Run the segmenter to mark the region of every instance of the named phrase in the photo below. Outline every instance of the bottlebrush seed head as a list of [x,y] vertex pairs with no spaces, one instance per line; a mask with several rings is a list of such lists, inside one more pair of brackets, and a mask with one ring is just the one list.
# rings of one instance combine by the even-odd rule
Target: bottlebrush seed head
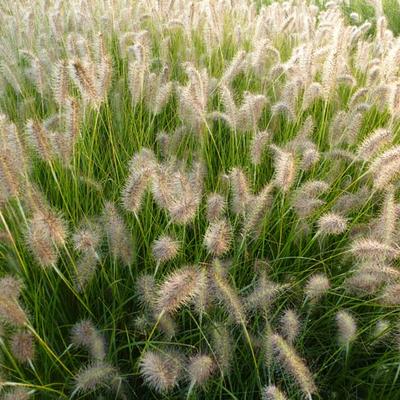
[[211,282],[214,288],[216,298],[220,300],[226,311],[231,315],[233,319],[237,324],[242,325],[246,323],[246,317],[244,307],[239,296],[229,283],[224,273],[221,263],[218,259],[214,259],[213,268],[211,272]]
[[252,163],[258,166],[261,162],[263,154],[266,149],[266,147],[270,140],[272,136],[270,132],[266,131],[260,131],[262,132],[257,132],[254,136],[251,145],[250,154]]
[[163,235],[153,242],[152,249],[152,253],[155,260],[159,263],[164,263],[173,259],[177,256],[180,248],[180,242],[168,235]]
[[140,210],[146,190],[150,182],[152,175],[152,171],[148,170],[144,170],[139,173],[131,173],[123,189],[122,194],[122,203],[126,210],[136,213]]
[[398,283],[394,283],[386,286],[382,292],[381,301],[382,304],[388,306],[396,306],[400,305],[400,284]]
[[102,361],[96,361],[86,366],[82,367],[74,377],[74,391],[77,393],[86,393],[101,388],[108,388],[112,387],[113,381],[117,375],[117,370],[113,366],[106,362]]
[[155,280],[153,276],[148,274],[144,274],[138,278],[135,286],[138,299],[142,306],[148,308],[153,309],[155,305],[157,287],[156,286]]
[[197,385],[199,386],[204,385],[211,376],[215,369],[215,364],[212,358],[207,355],[199,354],[194,356],[189,359],[187,369],[190,382],[191,386]]
[[72,239],[73,241],[75,250],[79,252],[84,253],[95,252],[98,247],[100,243],[101,237],[101,233],[100,226],[94,223],[88,223],[82,225],[73,235]]
[[294,310],[287,310],[282,316],[280,320],[281,326],[281,330],[282,334],[288,342],[288,343],[293,344],[298,335],[300,331],[300,323],[299,318],[297,314]]
[[330,283],[328,278],[323,274],[314,274],[308,281],[305,286],[304,290],[307,297],[312,303],[316,303],[329,291],[330,287]]
[[366,238],[361,238],[354,241],[351,246],[350,250],[353,255],[360,260],[372,260],[379,261],[396,259],[399,255],[399,251],[395,248],[389,245],[383,243],[374,239]]
[[286,400],[287,398],[280,389],[273,385],[269,385],[269,386],[264,387],[262,394],[262,400]]
[[10,390],[3,394],[2,399],[3,400],[27,400],[31,398],[32,394],[32,392],[27,390],[28,389],[20,388],[14,388]]
[[347,346],[356,339],[357,333],[357,327],[356,322],[353,316],[347,311],[343,310],[336,313],[336,322],[338,330],[338,340],[340,345]]
[[34,344],[33,337],[31,333],[26,331],[19,331],[14,334],[11,339],[11,351],[16,360],[22,363],[28,363],[34,360],[35,354],[35,349]]
[[239,214],[244,214],[246,211],[249,203],[251,199],[251,194],[247,178],[243,171],[239,168],[233,168],[230,174],[230,180],[232,188],[232,208],[234,213]]
[[290,375],[294,378],[303,393],[308,396],[311,394],[316,393],[317,389],[312,375],[304,361],[299,357],[294,348],[287,343],[282,337],[276,334],[272,334],[269,339],[270,341],[273,353],[282,368]]
[[140,362],[140,372],[146,384],[158,392],[163,393],[170,391],[178,385],[178,381],[182,376],[182,372],[183,368],[182,363],[182,359],[180,355],[174,352],[164,351],[146,351],[143,356]]
[[214,222],[218,220],[222,217],[225,210],[226,206],[225,198],[221,195],[217,193],[210,193],[207,199],[207,218],[209,222]]
[[244,218],[243,233],[244,235],[251,234],[256,237],[259,236],[262,230],[264,217],[269,213],[273,200],[272,192],[274,187],[273,184],[267,184],[261,189],[260,193],[253,197],[251,202],[248,207],[248,211]]
[[127,228],[122,218],[119,214],[114,204],[107,202],[104,208],[103,216],[105,224],[105,228],[111,252],[114,257],[118,258],[127,266],[131,264],[133,256],[133,246],[130,232]]
[[175,271],[168,276],[158,290],[157,308],[160,312],[164,311],[171,314],[177,312],[180,307],[189,303],[197,296],[200,288],[199,285],[199,274],[195,267],[186,266]]
[[23,284],[21,280],[10,275],[8,275],[1,278],[0,279],[0,291],[4,297],[8,297],[12,299],[16,300],[19,298],[22,287]]
[[333,213],[325,213],[318,221],[318,232],[322,235],[337,235],[343,233],[347,228],[347,220],[343,217],[337,214]]
[[0,293],[0,318],[4,320],[13,326],[22,327],[29,321],[25,312],[18,303],[16,299],[11,297],[4,293]]
[[384,339],[385,339],[390,332],[390,328],[391,326],[389,321],[384,319],[382,319],[377,321],[375,326],[371,334],[371,338],[375,343]]
[[360,297],[367,296],[372,296],[376,294],[384,283],[382,279],[372,272],[361,269],[351,276],[347,278],[344,283],[344,286],[347,292],[354,294]]
[[274,162],[275,168],[275,174],[274,181],[277,187],[281,189],[284,192],[288,192],[294,183],[296,176],[297,171],[295,159],[292,153],[284,151],[274,145],[270,146],[275,153],[275,158]]
[[232,238],[232,229],[228,221],[223,219],[212,223],[208,227],[204,237],[204,243],[209,253],[215,256],[221,256],[229,251]]
[[83,347],[88,350],[91,357],[96,360],[104,360],[106,355],[105,340],[102,334],[98,331],[90,320],[83,320],[73,326],[71,339],[73,344],[77,346]]
[[217,366],[223,375],[228,374],[232,366],[233,354],[234,348],[234,344],[230,333],[226,327],[221,323],[217,323],[212,329],[212,346],[213,352],[216,357]]
[[383,128],[379,128],[374,131],[359,145],[357,153],[359,158],[363,160],[367,161],[374,157],[381,149],[390,144],[393,138],[391,131]]
[[74,281],[76,289],[80,292],[84,291],[86,287],[95,275],[97,264],[99,260],[96,252],[92,251],[88,251],[81,256],[77,262],[77,269],[75,278],[74,276]]

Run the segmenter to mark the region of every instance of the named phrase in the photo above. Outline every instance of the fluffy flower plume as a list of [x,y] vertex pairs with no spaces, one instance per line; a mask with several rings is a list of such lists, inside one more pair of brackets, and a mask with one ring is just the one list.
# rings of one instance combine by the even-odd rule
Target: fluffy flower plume
[[159,312],[164,311],[168,313],[176,313],[180,307],[192,301],[198,294],[202,283],[198,271],[193,267],[187,266],[176,271],[166,278],[162,285],[159,287],[157,303]]
[[294,183],[296,176],[296,165],[294,157],[292,153],[284,151],[273,144],[271,147],[275,153],[275,176],[274,181],[277,187],[279,187],[283,192],[288,192],[291,187]]
[[199,354],[189,359],[188,365],[187,370],[188,368],[188,373],[191,385],[203,385],[209,379],[215,368],[214,362],[210,356],[202,354]]
[[183,370],[182,360],[179,354],[173,352],[163,351],[147,351],[143,356],[140,362],[140,370],[146,384],[160,393],[171,391],[177,385],[179,380],[182,376],[182,368]]
[[205,234],[204,239],[204,243],[208,251],[215,256],[221,256],[229,250],[232,237],[231,227],[228,221],[224,220],[220,220],[210,224]]
[[332,213],[327,213],[322,216],[318,221],[319,233],[323,235],[337,235],[343,233],[347,227],[347,223],[346,219],[339,215]]
[[270,341],[274,355],[277,359],[282,368],[284,368],[295,380],[304,394],[309,395],[315,393],[317,390],[313,377],[307,366],[301,358],[297,354],[293,347],[291,347],[281,336],[274,334],[270,336]]
[[26,331],[21,331],[16,333],[12,336],[11,343],[11,350],[13,355],[19,362],[24,363],[28,363],[34,360],[35,354],[35,349],[34,344],[33,337],[31,333]]
[[353,316],[348,312],[344,310],[340,310],[336,315],[336,321],[338,329],[338,339],[340,344],[346,346],[356,339],[357,329],[356,322]]
[[268,385],[270,386],[266,386],[263,390],[262,396],[262,400],[286,400],[287,398],[280,389],[279,389],[274,385]]
[[314,274],[308,281],[305,286],[305,293],[308,299],[313,303],[317,302],[327,293],[330,288],[330,283],[328,278],[323,274]]
[[91,321],[88,320],[84,320],[73,325],[71,338],[73,344],[86,348],[89,352],[91,357],[96,360],[104,360],[106,354],[105,343],[105,339],[101,334],[95,327]]
[[130,234],[122,218],[119,214],[113,203],[107,203],[105,206],[103,215],[105,224],[105,228],[107,235],[110,248],[112,254],[115,258],[119,258],[126,266],[131,264],[133,256],[133,245],[130,238]]

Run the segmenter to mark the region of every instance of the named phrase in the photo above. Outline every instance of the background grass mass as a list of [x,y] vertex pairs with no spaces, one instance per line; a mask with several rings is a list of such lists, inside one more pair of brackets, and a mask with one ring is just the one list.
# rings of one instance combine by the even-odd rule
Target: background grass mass
[[400,169],[399,114],[400,5],[397,0],[315,2],[296,0],[283,2],[238,0],[74,0],[46,1],[2,0],[0,7],[0,399],[10,399],[351,399],[400,399],[400,366],[399,173]]

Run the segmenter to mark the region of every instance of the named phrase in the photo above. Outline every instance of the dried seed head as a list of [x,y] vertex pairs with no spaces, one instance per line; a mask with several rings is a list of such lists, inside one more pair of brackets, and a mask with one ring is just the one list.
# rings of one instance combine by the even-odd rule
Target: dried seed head
[[55,65],[53,71],[53,78],[52,87],[54,99],[59,106],[63,106],[68,96],[68,65],[67,61],[63,60],[59,60]]
[[372,271],[365,270],[362,268],[353,275],[345,280],[344,284],[347,291],[350,293],[360,296],[371,296],[375,294],[379,290],[383,283],[382,279],[378,279],[378,276]]
[[164,352],[146,351],[140,362],[140,370],[143,378],[147,385],[161,393],[171,391],[178,384],[178,380],[181,378],[182,372],[182,360],[179,354],[172,352]]
[[19,298],[22,287],[22,282],[21,280],[10,275],[3,276],[5,277],[0,278],[0,291],[4,297],[8,297],[15,300],[15,301]]
[[164,282],[160,287],[158,293],[157,308],[160,312],[164,311],[168,313],[174,313],[182,306],[192,301],[198,294],[200,289],[199,272],[193,267],[188,266],[179,269],[168,276]]
[[377,321],[375,326],[371,334],[371,338],[375,343],[384,339],[389,334],[390,328],[390,323],[388,320],[382,319]]
[[97,264],[99,260],[96,252],[90,251],[85,253],[81,256],[77,262],[76,272],[76,276],[74,278],[75,287],[79,292],[83,292],[89,283],[93,278],[95,276]]
[[243,171],[238,168],[234,168],[230,174],[230,179],[232,187],[232,204],[233,212],[237,214],[244,214],[251,199],[251,195],[247,178]]
[[356,322],[353,316],[348,312],[344,310],[340,310],[336,315],[336,321],[338,329],[338,338],[340,346],[341,345],[347,346],[355,340],[357,333],[357,329]]
[[43,124],[38,121],[28,120],[26,127],[26,131],[28,139],[30,144],[36,151],[41,158],[45,161],[51,161],[54,157],[54,150],[50,136],[50,133],[46,129]]
[[294,191],[291,203],[299,218],[306,218],[310,216],[316,209],[324,204],[324,201],[317,198],[320,194],[328,190],[329,186],[326,182],[322,181],[308,181]]
[[57,262],[58,256],[58,247],[63,246],[65,243],[67,235],[66,225],[62,218],[51,210],[36,211],[30,221],[28,229],[27,238],[28,244],[33,254],[41,266],[46,267],[52,266]]
[[372,162],[369,170],[373,177],[374,183],[374,187],[379,190],[381,189],[385,189],[387,185],[391,183],[398,175],[400,168],[400,146],[394,146],[383,153]]
[[157,322],[158,320],[158,327],[161,332],[166,336],[166,338],[170,339],[176,336],[177,329],[177,325],[173,318],[168,314],[165,314],[160,318],[159,314],[155,313],[153,313],[153,319],[152,326],[154,326]]
[[386,189],[385,197],[382,205],[380,215],[378,219],[376,228],[374,230],[374,234],[380,240],[384,243],[389,245],[393,244],[395,236],[396,230],[396,223],[399,213],[395,200],[395,190],[392,186],[388,186]]
[[333,207],[333,211],[342,215],[346,215],[364,206],[371,194],[370,190],[367,186],[363,186],[358,190],[354,193],[346,193],[338,197],[336,202]]
[[364,272],[373,274],[379,282],[392,283],[400,279],[400,272],[396,266],[393,267],[386,263],[382,262],[367,262],[359,265],[359,272]]
[[303,393],[308,396],[316,392],[317,390],[313,377],[307,366],[304,362],[298,355],[293,347],[288,344],[282,337],[277,334],[272,334],[269,338],[273,353],[279,362],[282,368],[286,370],[288,374],[292,376],[296,381]]
[[299,318],[296,312],[292,310],[287,310],[282,316],[280,321],[281,323],[281,330],[282,334],[288,342],[288,343],[292,344],[297,337],[299,333],[300,329],[300,323]]
[[337,214],[333,213],[326,213],[318,219],[319,234],[326,235],[337,235],[343,233],[347,228],[347,220],[343,217]]
[[216,298],[220,300],[229,314],[234,318],[235,322],[242,325],[246,323],[246,318],[243,305],[238,295],[229,283],[224,273],[223,268],[219,260],[215,259],[213,264],[213,268],[211,272],[211,281],[213,285],[215,290],[215,294]]
[[65,134],[70,142],[71,148],[71,153],[74,146],[79,137],[80,131],[80,110],[78,101],[76,99],[68,97],[66,101],[65,108]]
[[118,258],[127,266],[131,264],[133,256],[133,247],[130,233],[113,203],[107,202],[104,208],[104,213],[103,213],[105,225],[105,229],[108,239],[111,252],[114,257]]
[[19,331],[14,334],[11,339],[11,350],[13,355],[19,362],[24,363],[29,363],[34,359],[35,355],[35,349],[34,344],[33,337],[31,333],[26,331]]
[[313,82],[305,89],[304,93],[303,98],[302,110],[305,111],[308,107],[312,105],[315,100],[322,97],[323,91],[322,85],[318,82]]
[[280,389],[273,385],[269,385],[269,386],[264,387],[262,394],[262,400],[286,400],[287,398]]
[[141,276],[138,278],[135,286],[138,299],[142,306],[146,307],[151,309],[154,308],[156,296],[156,285],[154,277],[151,275],[146,274]]
[[117,370],[111,365],[103,361],[96,361],[80,369],[74,378],[74,392],[83,393],[90,392],[100,388],[109,388],[113,386],[113,381],[117,375]]
[[258,165],[261,163],[262,156],[265,149],[266,149],[266,145],[267,145],[271,138],[271,133],[267,131],[260,131],[262,132],[257,132],[253,138],[250,150],[251,160],[253,164]]
[[283,288],[284,286],[275,283],[267,279],[266,272],[265,270],[260,271],[258,280],[254,289],[245,299],[245,306],[246,310],[253,311],[260,309],[264,309],[269,307]]
[[187,369],[191,386],[198,385],[204,385],[211,376],[215,369],[215,364],[213,360],[210,356],[206,355],[199,354],[189,359]]
[[148,186],[153,173],[151,170],[147,169],[138,173],[131,173],[126,183],[122,193],[122,199],[123,205],[126,210],[136,213],[140,210],[143,201],[144,195]]
[[221,323],[217,323],[212,329],[212,348],[216,358],[217,365],[223,375],[228,374],[232,365],[233,354],[234,348],[233,341],[231,335],[226,327]]
[[296,112],[292,105],[288,102],[283,101],[275,104],[271,107],[271,112],[273,116],[278,116],[281,114],[285,116],[290,121],[295,121],[296,117]]
[[84,63],[80,60],[76,59],[69,63],[69,69],[70,75],[72,79],[76,85],[78,87],[84,101],[90,104],[96,108],[98,107],[101,99],[99,97],[94,74],[92,73],[93,69],[93,65],[90,63]]
[[207,199],[207,217],[208,221],[213,222],[217,221],[217,220],[221,219],[222,216],[224,212],[226,206],[224,197],[221,195],[217,193],[210,193]]
[[307,297],[312,303],[316,303],[329,291],[330,287],[330,283],[328,278],[323,274],[314,274],[308,281],[305,286],[305,293]]
[[212,223],[208,227],[204,237],[204,244],[209,252],[210,253],[215,256],[221,256],[229,251],[232,237],[232,229],[228,221],[223,219]]
[[176,257],[179,251],[180,247],[180,242],[168,235],[163,235],[155,241],[152,246],[152,253],[155,260],[159,263],[164,263],[171,260]]
[[82,226],[74,233],[73,238],[74,247],[76,251],[84,253],[95,252],[99,244],[101,239],[100,226],[92,223],[89,223]]
[[274,162],[275,166],[275,176],[274,181],[277,187],[283,191],[287,193],[294,183],[296,176],[296,165],[294,157],[292,153],[284,151],[276,146],[272,145],[270,147],[274,150],[275,154],[275,158]]
[[272,204],[273,198],[272,193],[274,186],[270,184],[265,185],[257,196],[254,196],[248,207],[248,212],[244,219],[244,223],[243,230],[244,235],[248,234],[252,234],[257,238],[261,233],[263,225],[262,223],[264,218],[268,213]]
[[14,326],[21,327],[25,325],[29,321],[25,312],[18,303],[16,298],[11,297],[6,293],[0,292],[0,320],[4,320]]
[[391,142],[393,138],[392,134],[388,129],[378,128],[369,135],[360,145],[357,152],[359,158],[366,161],[371,160],[380,150]]
[[305,171],[309,171],[320,159],[320,152],[315,148],[311,147],[309,148],[304,150],[302,157],[300,168]]
[[390,284],[385,287],[383,291],[381,299],[381,303],[387,306],[396,306],[400,305],[400,284],[398,283],[393,283],[395,284]]
[[3,394],[2,399],[3,400],[27,400],[31,398],[32,392],[24,388],[14,388],[10,390]]
[[90,320],[84,320],[73,325],[71,339],[73,344],[83,347],[89,351],[91,357],[96,360],[104,360],[106,355],[105,344],[105,340],[103,336],[96,328]]
[[391,246],[370,238],[361,238],[354,241],[351,246],[350,250],[353,255],[357,258],[361,260],[373,260],[378,261],[389,260],[397,258],[399,254],[398,250]]

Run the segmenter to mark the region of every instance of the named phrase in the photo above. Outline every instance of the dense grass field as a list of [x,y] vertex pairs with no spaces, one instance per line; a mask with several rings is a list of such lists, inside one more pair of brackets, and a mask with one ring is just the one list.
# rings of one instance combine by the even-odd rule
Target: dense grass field
[[395,0],[317,2],[297,0],[283,2],[239,0],[1,0],[0,11],[0,399],[234,399],[238,400],[321,399],[400,400],[400,198],[400,123],[400,4]]

